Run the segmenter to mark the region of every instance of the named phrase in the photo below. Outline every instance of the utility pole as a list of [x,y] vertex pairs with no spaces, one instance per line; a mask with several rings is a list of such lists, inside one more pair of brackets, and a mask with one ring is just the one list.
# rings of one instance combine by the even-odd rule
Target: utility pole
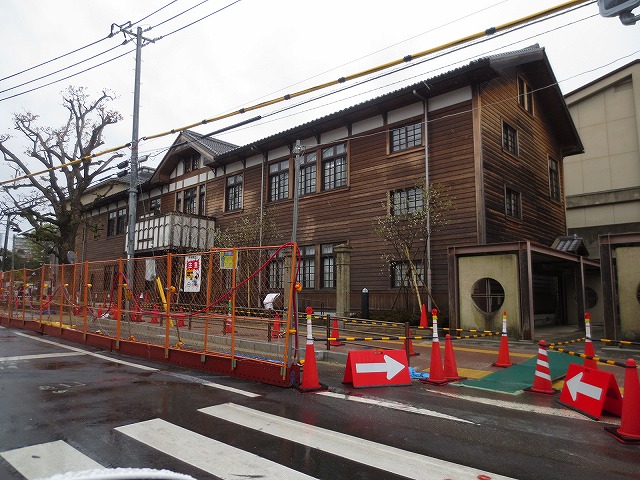
[[[135,37],[136,41],[136,51],[133,113],[129,185],[128,218],[126,252],[127,258],[127,280],[129,289],[133,294],[135,240],[135,234],[137,217],[138,163],[139,116],[140,98],[141,68],[141,50],[143,46],[143,41],[153,43],[153,40],[142,37],[142,27],[137,27],[135,35],[130,29],[132,22],[127,22],[122,25],[112,24],[110,37],[120,32],[126,37]],[[120,31],[114,31],[114,27],[118,27]],[[127,300],[127,310],[129,310],[129,303]]]

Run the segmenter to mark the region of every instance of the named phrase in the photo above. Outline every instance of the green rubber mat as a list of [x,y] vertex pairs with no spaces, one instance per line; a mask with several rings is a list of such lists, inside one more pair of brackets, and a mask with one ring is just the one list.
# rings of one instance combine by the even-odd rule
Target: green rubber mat
[[[505,368],[501,368],[490,374],[478,379],[470,379],[451,384],[454,385],[493,391],[515,395],[521,394],[524,389],[533,386],[535,370],[537,359],[537,355],[521,363]],[[575,363],[582,364],[584,360],[580,358],[558,352],[548,351],[548,355],[552,381],[559,379],[566,375],[568,368],[571,363]]]

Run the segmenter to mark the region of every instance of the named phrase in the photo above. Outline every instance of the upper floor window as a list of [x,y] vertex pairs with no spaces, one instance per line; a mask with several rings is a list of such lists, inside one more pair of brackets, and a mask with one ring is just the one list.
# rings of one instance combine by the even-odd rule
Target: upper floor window
[[197,170],[200,166],[200,159],[199,155],[192,155],[192,156],[184,158],[183,163],[183,174],[189,173],[189,172]]
[[550,196],[553,200],[560,201],[560,190],[559,169],[559,165],[557,161],[549,157],[549,180]]
[[520,106],[533,115],[533,92],[529,84],[522,78],[518,76],[518,101]]
[[322,149],[322,167],[323,171],[322,186],[322,190],[330,190],[347,185],[347,152],[345,143]]
[[391,204],[390,212],[392,216],[404,215],[422,210],[424,207],[423,187],[413,187],[405,189],[393,191],[390,194],[390,206]]
[[206,213],[206,195],[205,186],[206,185],[202,184],[199,186],[198,203],[198,214],[201,215],[205,215]]
[[150,207],[150,213],[155,214],[160,214],[161,210],[161,200],[159,197],[150,200],[149,209]]
[[521,203],[521,193],[505,186],[505,214],[510,217],[518,219],[522,218]]
[[392,129],[390,132],[390,147],[391,152],[396,152],[420,145],[422,144],[422,123],[415,123],[417,124],[407,125],[397,128]]
[[336,274],[335,267],[336,263],[334,253],[334,248],[332,244],[321,245],[321,285],[322,288],[335,288],[336,284]]
[[178,191],[177,193],[176,191],[175,210],[177,212],[182,212],[182,191]]
[[514,155],[518,156],[517,132],[515,128],[504,122],[503,123],[503,150],[504,150]]
[[273,201],[285,199],[289,197],[289,160],[286,160],[269,165],[269,197],[270,201]]
[[197,188],[195,187],[184,190],[184,213],[196,214],[197,196]]
[[317,154],[315,151],[310,153],[306,154],[301,158],[299,176],[299,193],[301,196],[306,194],[315,193],[316,191]]
[[226,211],[240,210],[242,207],[243,178],[242,175],[232,175],[227,178],[226,187]]
[[117,235],[124,234],[126,230],[127,220],[127,208],[123,208],[115,211],[109,212],[108,219],[107,232],[107,236],[113,236]]

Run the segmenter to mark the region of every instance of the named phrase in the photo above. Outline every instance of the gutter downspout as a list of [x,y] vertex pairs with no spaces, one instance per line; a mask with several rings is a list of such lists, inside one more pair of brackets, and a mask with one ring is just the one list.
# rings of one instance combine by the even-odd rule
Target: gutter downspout
[[432,280],[431,257],[431,220],[429,200],[430,191],[429,186],[429,153],[428,120],[428,99],[422,96],[415,90],[413,90],[413,94],[423,102],[424,106],[424,129],[425,159],[425,198],[427,201],[427,230],[426,245],[427,263],[426,268],[427,282],[427,286],[429,293],[427,300],[427,311],[431,313],[432,305],[431,297],[432,293]]

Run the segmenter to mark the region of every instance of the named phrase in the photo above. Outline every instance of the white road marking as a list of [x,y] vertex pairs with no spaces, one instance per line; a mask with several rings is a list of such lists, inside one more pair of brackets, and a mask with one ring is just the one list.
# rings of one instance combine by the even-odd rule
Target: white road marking
[[470,421],[431,410],[415,407],[397,402],[383,400],[336,393],[328,391],[330,392],[318,392],[314,395],[320,395],[351,401],[389,408],[401,411],[436,417],[465,423],[474,424],[476,423]]
[[14,330],[12,333],[27,338],[56,346],[79,353],[92,356],[109,362],[121,364],[148,371],[158,371],[159,369],[114,358],[103,355],[78,348],[65,345],[52,341],[32,336]]
[[1,456],[28,480],[40,478],[47,478],[53,475],[76,471],[105,468],[62,440],[25,447],[0,453]]
[[120,427],[114,429],[157,450],[223,479],[254,478],[280,480],[314,479],[305,474],[253,454],[199,434],[160,419],[150,420]]
[[492,480],[505,479],[505,477],[449,462],[396,448],[285,418],[265,413],[235,404],[229,403],[205,408],[198,410],[204,413],[233,423],[300,444],[385,471],[410,478],[426,480],[447,478],[451,477],[457,480],[477,480],[480,475],[488,475]]
[[[568,418],[590,421],[594,421],[584,415],[569,409],[558,408],[534,405],[523,403],[518,403],[495,399],[484,398],[480,397],[475,397],[436,390],[430,390],[434,393],[445,396],[503,408],[514,410]],[[619,423],[613,422],[608,422],[605,420],[601,420],[600,423],[610,423],[613,425],[619,425]]]
[[252,398],[260,397],[261,395],[255,393],[229,386],[213,382],[190,375],[166,371],[162,371],[163,374],[182,379],[191,382],[200,384],[209,387],[224,390],[246,396]]
[[86,353],[74,352],[62,352],[60,353],[40,354],[26,355],[22,356],[4,357],[0,357],[0,362],[19,361],[43,359],[62,357],[75,356],[79,355],[83,355]]

